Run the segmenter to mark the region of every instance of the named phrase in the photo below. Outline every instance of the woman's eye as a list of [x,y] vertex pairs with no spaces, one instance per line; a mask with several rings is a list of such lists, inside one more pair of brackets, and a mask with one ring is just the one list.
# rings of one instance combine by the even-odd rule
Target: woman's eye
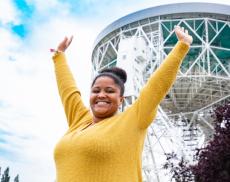
[[106,90],[107,93],[114,93],[114,90],[108,89],[110,90]]
[[92,93],[99,93],[101,91],[99,90],[92,90]]

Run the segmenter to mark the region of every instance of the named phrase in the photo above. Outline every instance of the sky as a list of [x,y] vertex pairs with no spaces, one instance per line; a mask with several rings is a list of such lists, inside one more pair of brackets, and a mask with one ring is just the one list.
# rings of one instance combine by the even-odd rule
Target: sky
[[[73,35],[74,39],[71,45],[66,52],[70,66],[78,86],[81,91],[84,102],[88,105],[91,77],[91,55],[94,41],[99,33],[108,25],[114,21],[126,15],[139,10],[159,5],[181,2],[200,2],[195,0],[188,1],[184,0],[120,0],[48,0],[44,1],[40,0],[0,0],[0,111],[0,165],[3,169],[8,166],[10,167],[10,173],[12,177],[20,174],[20,181],[25,182],[53,182],[55,179],[55,167],[53,157],[53,152],[54,146],[67,129],[67,123],[57,90],[52,59],[52,55],[49,51],[50,48],[56,48],[58,44],[64,37]],[[204,0],[201,2],[210,2],[230,5],[230,0]]]

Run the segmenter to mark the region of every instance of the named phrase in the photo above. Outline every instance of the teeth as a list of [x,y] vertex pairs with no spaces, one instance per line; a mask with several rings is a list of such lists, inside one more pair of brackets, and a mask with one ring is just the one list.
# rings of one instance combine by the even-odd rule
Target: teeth
[[97,101],[96,104],[107,104],[107,102],[105,101]]

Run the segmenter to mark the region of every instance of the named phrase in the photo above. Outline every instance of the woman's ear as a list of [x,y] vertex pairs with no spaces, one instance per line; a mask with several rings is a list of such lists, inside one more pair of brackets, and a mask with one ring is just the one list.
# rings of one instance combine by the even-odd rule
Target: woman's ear
[[124,100],[124,96],[120,96],[120,102],[118,108],[119,111],[122,111],[122,104]]
[[120,104],[122,104],[124,100],[124,96],[121,96],[120,99]]

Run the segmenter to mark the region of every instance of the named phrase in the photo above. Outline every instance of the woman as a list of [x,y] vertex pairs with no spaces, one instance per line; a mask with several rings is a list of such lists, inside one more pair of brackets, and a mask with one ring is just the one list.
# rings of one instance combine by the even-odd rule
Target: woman
[[106,70],[101,73],[93,80],[91,88],[90,101],[91,112],[84,105],[81,99],[80,92],[76,86],[73,78],[67,65],[64,53],[70,44],[73,38],[65,38],[59,45],[55,54],[53,57],[59,93],[64,107],[69,127],[68,131],[64,135],[55,148],[55,158],[58,182],[142,182],[141,169],[142,165],[141,162],[143,146],[144,141],[148,127],[151,123],[156,115],[157,107],[172,85],[175,79],[182,60],[188,51],[189,47],[192,42],[192,38],[184,28],[176,27],[175,32],[179,40],[177,44],[154,74],[150,78],[137,99],[132,106],[122,113],[116,113],[123,100],[125,73],[121,70]]

